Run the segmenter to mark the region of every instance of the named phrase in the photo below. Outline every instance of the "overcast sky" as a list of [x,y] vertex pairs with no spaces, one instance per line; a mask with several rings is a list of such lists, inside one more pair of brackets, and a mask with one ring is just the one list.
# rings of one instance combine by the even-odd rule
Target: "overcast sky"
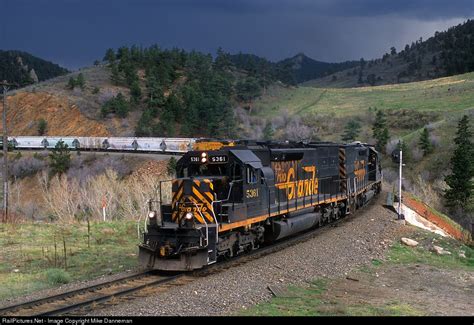
[[474,17],[474,0],[392,0],[388,1],[376,0],[0,0],[0,50],[12,49],[23,50],[71,69],[91,65],[95,59],[102,59],[106,48],[134,44],[146,46],[156,43],[165,48],[177,47],[189,50],[194,49],[214,54],[219,46],[232,53],[242,52],[258,54],[275,61],[303,52],[316,60],[334,62],[364,58],[368,59],[381,57],[392,45],[401,50],[404,45],[422,37],[426,39],[435,33]]

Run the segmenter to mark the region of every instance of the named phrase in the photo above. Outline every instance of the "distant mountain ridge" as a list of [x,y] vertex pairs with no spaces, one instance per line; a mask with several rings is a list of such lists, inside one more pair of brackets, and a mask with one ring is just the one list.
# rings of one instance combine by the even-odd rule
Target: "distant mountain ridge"
[[58,65],[32,55],[26,52],[13,50],[4,51],[0,49],[0,80],[6,80],[9,82],[18,84],[21,87],[69,73],[67,69],[63,68]]
[[288,84],[298,84],[310,80],[323,77],[330,74],[359,65],[358,61],[347,61],[339,63],[329,63],[315,60],[307,56],[303,53],[299,53],[292,57],[277,62],[273,62],[253,54],[238,53],[229,56],[231,61],[238,69],[255,72],[255,74],[272,76],[273,79],[277,79]]
[[331,63],[319,61],[313,59],[307,56],[303,53],[299,53],[293,57],[282,60],[276,64],[283,65],[291,65],[291,69],[292,69],[295,80],[299,83],[318,78],[343,70],[351,68],[359,64],[358,61],[347,61],[339,63]]
[[421,38],[409,44],[399,51],[394,46],[379,59],[369,60],[360,59],[359,64],[349,69],[337,72],[323,78],[308,81],[306,85],[318,87],[346,87],[369,86],[403,83],[426,80],[466,73],[474,71],[474,20],[469,20],[442,32],[436,31],[433,36],[425,40]]

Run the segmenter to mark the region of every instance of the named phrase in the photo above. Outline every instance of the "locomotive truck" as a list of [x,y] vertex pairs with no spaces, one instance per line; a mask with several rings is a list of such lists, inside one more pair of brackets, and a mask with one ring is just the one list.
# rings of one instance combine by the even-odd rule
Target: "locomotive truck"
[[188,152],[177,162],[176,179],[172,180],[172,197],[171,204],[154,203],[150,199],[147,225],[139,251],[139,259],[142,266],[149,269],[171,271],[187,271],[201,268],[227,258],[256,249],[260,246],[328,223],[352,213],[360,207],[366,204],[381,191],[381,180],[382,174],[379,155],[373,146],[358,142],[347,144],[318,142],[206,141],[195,142],[193,150]]

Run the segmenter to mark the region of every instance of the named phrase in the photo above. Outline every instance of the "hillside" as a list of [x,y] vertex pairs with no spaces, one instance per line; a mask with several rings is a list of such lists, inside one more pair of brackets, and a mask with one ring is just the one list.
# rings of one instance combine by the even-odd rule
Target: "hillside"
[[0,50],[0,80],[6,80],[11,83],[17,83],[20,87],[66,74],[68,71],[58,65],[34,56],[28,53],[19,51],[4,51]]
[[[346,88],[318,88],[302,86],[297,88],[271,87],[265,95],[255,102],[251,114],[245,114],[241,110],[239,114],[244,135],[251,138],[261,138],[273,133],[273,139],[318,140],[340,141],[346,124],[350,121],[356,121],[362,126],[357,139],[364,142],[375,143],[372,137],[372,127],[377,110],[385,111],[390,139],[385,151],[390,154],[401,137],[407,144],[409,159],[406,163],[404,185],[406,189],[422,197],[424,201],[443,211],[441,195],[446,187],[444,176],[450,172],[450,160],[454,145],[453,140],[459,120],[464,113],[470,115],[472,121],[474,116],[474,72],[461,75],[411,83],[370,87]],[[420,149],[419,142],[421,132],[426,126],[429,130],[430,140],[435,147],[434,153],[424,156]],[[384,179],[391,183],[397,180],[397,165],[386,157],[383,162],[384,168]],[[471,217],[463,215],[464,224],[468,224]]]
[[322,78],[309,81],[303,85],[318,87],[358,87],[362,86],[392,84],[427,80],[474,71],[474,20],[468,20],[464,23],[450,28],[443,32],[435,32],[434,36],[424,41],[421,38],[407,45],[399,52],[393,47],[381,58],[368,61],[361,59],[358,66],[338,72]]
[[[100,119],[100,109],[103,103],[120,92],[128,94],[128,88],[113,86],[110,80],[110,71],[105,67],[95,66],[62,76],[9,92],[8,100],[9,107],[7,119],[10,134],[17,135],[38,135],[38,121],[43,118],[47,123],[46,135],[102,136],[111,135],[133,135],[133,129],[127,124],[139,120],[135,113],[130,115],[130,122],[113,117],[106,119]],[[81,72],[86,80],[84,89],[77,87],[72,90],[67,89],[68,79],[77,77]],[[94,93],[95,88],[99,89],[98,93]]]

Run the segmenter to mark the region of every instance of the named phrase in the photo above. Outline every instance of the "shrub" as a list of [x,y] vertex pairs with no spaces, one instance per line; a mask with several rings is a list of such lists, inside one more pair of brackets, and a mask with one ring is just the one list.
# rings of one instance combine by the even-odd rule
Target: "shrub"
[[70,282],[71,280],[70,274],[61,269],[53,268],[46,270],[46,277],[48,282],[52,284],[66,284]]
[[168,162],[167,167],[167,171],[168,175],[172,176],[175,175],[176,168],[177,162],[177,160],[173,157],[171,157]]
[[46,164],[45,162],[41,160],[34,157],[24,157],[19,159],[15,163],[11,164],[10,173],[13,177],[18,178],[23,178],[35,174],[39,171],[45,168]]
[[38,120],[38,134],[41,136],[45,134],[46,133],[47,125],[47,121],[44,119],[42,118]]
[[125,98],[121,92],[117,96],[111,99],[104,104],[101,109],[101,113],[102,117],[107,117],[105,116],[109,113],[114,113],[123,118],[127,117],[129,110],[129,102],[125,100]]

